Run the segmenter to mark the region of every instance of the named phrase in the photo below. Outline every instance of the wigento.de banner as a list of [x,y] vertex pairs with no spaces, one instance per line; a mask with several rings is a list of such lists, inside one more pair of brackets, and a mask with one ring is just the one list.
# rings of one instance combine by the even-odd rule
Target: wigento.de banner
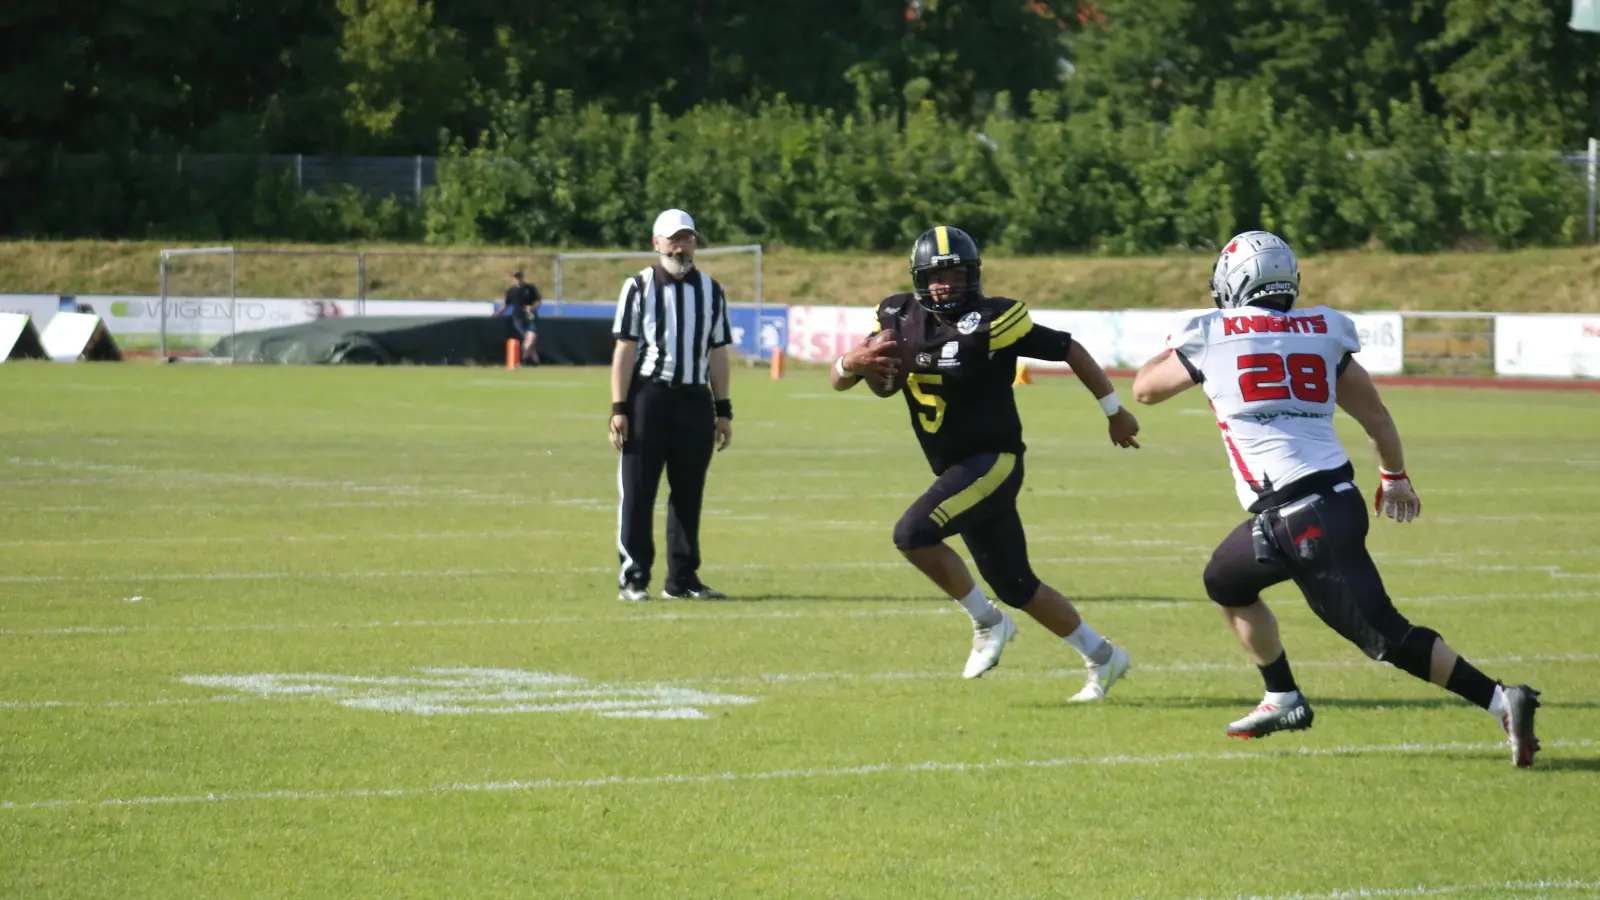
[[1500,315],[1495,317],[1495,371],[1497,375],[1548,377],[1600,377],[1600,315]]
[[[1033,309],[1030,314],[1037,324],[1068,332],[1105,368],[1134,369],[1165,349],[1167,335],[1193,311],[1153,310],[1095,311]],[[816,362],[832,362],[874,329],[874,310],[869,307],[838,307],[798,306],[789,308],[788,355],[793,359]],[[1403,320],[1399,313],[1351,313],[1364,347],[1358,357],[1368,370],[1380,374],[1398,374],[1403,368]],[[1029,366],[1044,369],[1066,368],[1065,363],[1027,360]]]

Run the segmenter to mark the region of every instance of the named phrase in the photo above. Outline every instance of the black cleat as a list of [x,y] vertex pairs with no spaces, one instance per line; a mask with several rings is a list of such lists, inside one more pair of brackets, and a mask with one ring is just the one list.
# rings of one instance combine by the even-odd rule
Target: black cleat
[[1520,768],[1532,767],[1535,754],[1540,750],[1540,743],[1534,732],[1534,715],[1540,704],[1538,699],[1540,692],[1526,685],[1503,687],[1504,711],[1502,715],[1502,723],[1512,750],[1514,764]]
[[1227,730],[1227,736],[1246,740],[1265,737],[1276,732],[1304,730],[1312,726],[1314,714],[1309,703],[1302,694],[1294,704],[1282,707],[1264,702],[1248,715],[1230,724]]
[[720,600],[727,599],[727,595],[702,584],[686,589],[666,589],[664,592],[667,597],[675,599],[711,600]]

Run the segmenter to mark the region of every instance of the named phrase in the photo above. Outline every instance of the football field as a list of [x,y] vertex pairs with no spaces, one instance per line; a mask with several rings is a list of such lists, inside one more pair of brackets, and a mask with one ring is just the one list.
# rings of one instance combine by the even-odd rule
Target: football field
[[[891,525],[930,478],[899,402],[830,392],[822,370],[735,372],[735,445],[714,460],[706,503],[704,579],[734,599],[626,604],[615,600],[617,464],[605,438],[608,401],[605,370],[4,365],[0,383],[0,897],[1081,897],[1085,898],[1600,897],[1600,393],[1386,388],[1425,507],[1414,525],[1376,524],[1371,546],[1398,606],[1497,678],[1543,689],[1537,767],[1518,771],[1488,714],[1364,657],[1314,618],[1291,586],[1270,593],[1301,685],[1318,711],[1314,730],[1240,744],[1222,732],[1259,699],[1262,683],[1204,593],[1199,574],[1213,545],[1241,518],[1215,425],[1198,390],[1140,415],[1143,450],[1113,449],[1097,406],[1073,378],[1045,378],[1019,391],[1029,446],[1022,510],[1036,571],[1133,656],[1134,669],[1102,705],[1067,705],[1083,678],[1077,654],[1024,617],[1000,667],[979,681],[962,681],[971,625],[893,550]],[[1370,500],[1376,466],[1352,421],[1339,420]]]

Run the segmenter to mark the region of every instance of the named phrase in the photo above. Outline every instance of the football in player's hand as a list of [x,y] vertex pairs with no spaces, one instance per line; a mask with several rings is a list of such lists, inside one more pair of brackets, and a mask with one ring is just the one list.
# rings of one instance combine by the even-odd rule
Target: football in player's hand
[[863,379],[871,390],[880,397],[891,397],[904,387],[909,369],[909,361],[906,357],[906,346],[897,330],[884,330],[874,335],[864,344],[875,366]]

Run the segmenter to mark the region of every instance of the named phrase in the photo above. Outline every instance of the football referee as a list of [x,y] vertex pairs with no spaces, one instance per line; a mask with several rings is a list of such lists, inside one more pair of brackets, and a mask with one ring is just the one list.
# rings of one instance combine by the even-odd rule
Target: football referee
[[612,330],[616,339],[611,372],[612,410],[609,439],[619,453],[619,600],[649,601],[648,585],[654,558],[653,507],[663,467],[668,479],[667,540],[668,568],[664,588],[667,597],[712,600],[726,597],[700,581],[699,525],[706,475],[714,452],[727,448],[732,436],[728,345],[732,342],[723,287],[693,265],[698,236],[692,218],[680,209],[667,209],[654,220],[652,243],[660,259],[623,282]]

